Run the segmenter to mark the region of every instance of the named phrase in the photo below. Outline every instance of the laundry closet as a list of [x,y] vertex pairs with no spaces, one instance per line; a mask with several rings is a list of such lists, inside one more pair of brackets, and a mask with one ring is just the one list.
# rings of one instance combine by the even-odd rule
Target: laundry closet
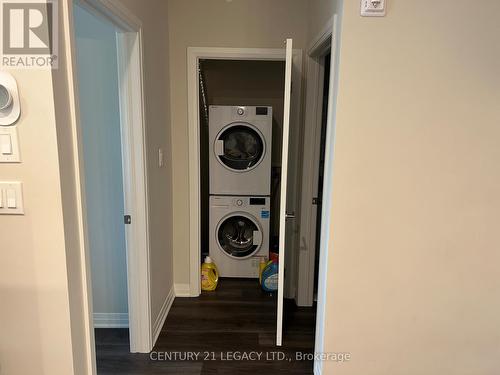
[[[220,277],[245,278],[257,279],[259,275],[259,266],[270,258],[270,252],[277,254],[279,229],[278,217],[280,188],[285,72],[285,61],[203,59],[199,61],[200,144],[201,208],[201,260],[209,255],[217,267]],[[260,288],[256,281],[255,288]]]

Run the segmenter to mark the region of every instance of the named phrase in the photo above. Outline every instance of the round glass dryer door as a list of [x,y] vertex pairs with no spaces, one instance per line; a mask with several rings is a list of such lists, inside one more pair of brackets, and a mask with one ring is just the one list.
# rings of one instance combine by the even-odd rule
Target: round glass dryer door
[[223,250],[225,254],[233,258],[240,259],[248,258],[257,252],[261,246],[262,242],[262,234],[261,229],[255,220],[249,216],[241,214],[236,214],[225,218],[219,223],[216,235],[219,246]]
[[215,141],[215,152],[222,165],[233,171],[240,172],[244,172],[254,168],[262,161],[265,153],[265,142],[262,135],[258,129],[247,123],[238,122],[230,124],[219,133]]

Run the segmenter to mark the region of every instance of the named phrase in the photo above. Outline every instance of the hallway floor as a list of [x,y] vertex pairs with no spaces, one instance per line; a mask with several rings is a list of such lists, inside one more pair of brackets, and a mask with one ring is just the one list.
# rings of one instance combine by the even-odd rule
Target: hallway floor
[[[292,300],[286,302],[284,345],[280,348],[274,346],[275,339],[276,305],[275,297],[260,290],[256,280],[240,279],[222,279],[216,292],[204,292],[199,298],[176,298],[173,304],[150,359],[150,354],[132,354],[128,352],[128,329],[96,329],[96,346],[98,371],[99,375],[121,374],[126,375],[168,374],[197,375],[221,374],[228,375],[246,374],[273,375],[279,373],[294,375],[312,374],[312,361],[297,360],[297,353],[312,353],[314,345],[315,308],[297,308]],[[164,355],[178,355],[177,359],[165,360]],[[237,360],[233,357],[249,354],[250,358]]]

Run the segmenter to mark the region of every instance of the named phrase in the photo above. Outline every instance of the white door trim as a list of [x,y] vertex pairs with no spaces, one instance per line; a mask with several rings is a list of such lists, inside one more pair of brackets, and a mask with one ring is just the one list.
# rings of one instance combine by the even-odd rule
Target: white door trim
[[300,306],[313,306],[316,245],[316,224],[317,206],[312,205],[312,199],[317,194],[319,173],[318,167],[320,154],[324,75],[324,57],[331,49],[331,42],[333,23],[333,17],[313,41],[308,51],[307,62],[307,83],[305,119],[305,127],[309,130],[304,132],[304,142],[303,155],[300,227],[300,247],[298,264],[297,293],[296,303]]
[[117,49],[120,55],[119,62],[119,76],[124,78],[120,81],[120,109],[121,113],[124,174],[125,208],[132,218],[132,223],[127,228],[127,263],[128,275],[127,279],[129,316],[130,346],[131,352],[149,352],[153,346],[153,338],[150,299],[150,267],[149,224],[147,174],[146,142],[143,91],[142,51],[141,46],[142,34],[140,29],[135,32],[125,32],[117,33]]
[[[119,59],[119,69],[123,76],[120,82],[120,102],[124,177],[125,211],[132,216],[132,225],[126,227],[127,257],[127,269],[129,316],[130,346],[131,352],[149,352],[153,346],[150,304],[148,199],[144,105],[142,59],[142,26],[140,21],[117,0],[75,0],[80,5],[113,23],[119,31],[117,35],[117,48]],[[88,241],[86,206],[85,199],[84,167],[78,94],[77,63],[75,52],[75,41],[73,15],[73,2],[69,1],[65,7],[64,21],[68,61],[68,77],[71,107],[74,156],[75,176],[81,244],[82,270],[82,282],[86,299],[84,302],[86,319],[84,323],[88,334],[86,342],[91,364],[92,374],[96,374],[95,361],[95,344],[92,318],[93,314],[90,257]],[[123,64],[122,58],[127,58],[128,63],[127,70]]]
[[[328,266],[331,236],[330,231],[332,223],[332,203],[334,180],[334,158],[336,115],[336,110],[338,91],[338,76],[340,28],[339,27],[337,13],[333,18],[331,46],[331,61],[329,90],[328,113],[326,134],[323,197],[321,220],[321,230],[319,267],[318,276],[318,292],[315,339],[315,353],[324,353],[325,322],[326,318],[325,314],[328,274]],[[322,374],[323,366],[323,360],[314,360],[314,374]]]
[[[244,60],[254,60],[285,61],[285,49],[259,48],[229,48],[207,47],[188,47],[187,52],[188,104],[188,127],[189,149],[189,233],[190,278],[189,289],[189,296],[196,296],[200,295],[200,266],[201,262],[200,235],[200,158],[199,150],[200,145],[199,122],[199,99],[198,60],[203,59]],[[300,122],[300,105],[302,54],[302,50],[293,50],[293,62],[298,77],[294,80],[294,90],[292,94],[292,101],[296,109],[292,113],[292,119],[296,127]]]

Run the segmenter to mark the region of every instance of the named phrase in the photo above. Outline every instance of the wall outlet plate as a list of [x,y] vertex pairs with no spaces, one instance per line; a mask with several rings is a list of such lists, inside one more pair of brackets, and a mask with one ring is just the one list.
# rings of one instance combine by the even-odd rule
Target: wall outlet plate
[[386,15],[386,0],[361,0],[361,16],[366,17],[382,17]]
[[161,168],[163,167],[164,163],[164,155],[163,150],[164,149],[160,148],[158,150],[158,167]]
[[13,182],[8,182],[0,181],[0,215],[24,215],[24,209],[22,189],[22,183],[17,181]]
[[[15,126],[4,127],[0,126],[0,163],[18,163],[21,161],[20,156],[19,145],[17,131],[17,127]],[[10,143],[10,152],[4,154],[4,142]]]

